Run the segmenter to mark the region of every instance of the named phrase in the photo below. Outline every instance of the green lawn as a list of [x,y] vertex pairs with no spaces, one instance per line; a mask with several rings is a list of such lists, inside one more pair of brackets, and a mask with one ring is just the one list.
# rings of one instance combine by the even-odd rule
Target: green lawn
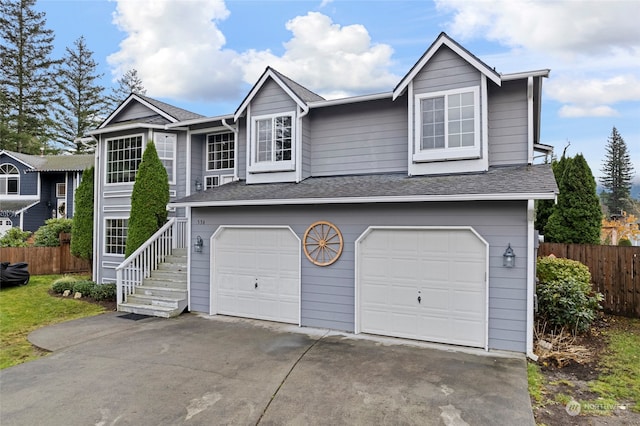
[[95,315],[104,312],[104,308],[98,305],[68,298],[53,297],[48,294],[52,282],[60,276],[48,275],[46,276],[32,276],[30,282],[25,286],[2,288],[0,292],[0,369],[5,368],[25,362],[41,356],[42,352],[33,347],[26,338],[30,332],[43,326],[78,318]]

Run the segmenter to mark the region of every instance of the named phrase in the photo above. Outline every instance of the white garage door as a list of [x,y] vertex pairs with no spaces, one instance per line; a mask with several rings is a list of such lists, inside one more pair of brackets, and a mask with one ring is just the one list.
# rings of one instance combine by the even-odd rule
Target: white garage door
[[211,301],[212,313],[299,324],[300,260],[300,241],[290,228],[230,227],[221,227],[212,237],[212,278]]
[[487,243],[469,228],[442,229],[426,228],[370,228],[357,242],[358,281],[357,286],[359,309],[359,331],[376,334],[477,347],[486,347],[487,303],[487,287],[485,278],[487,271]]

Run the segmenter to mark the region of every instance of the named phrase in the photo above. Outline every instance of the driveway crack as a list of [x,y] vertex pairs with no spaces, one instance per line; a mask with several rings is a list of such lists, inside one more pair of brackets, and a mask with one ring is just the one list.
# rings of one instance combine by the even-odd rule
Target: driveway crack
[[328,335],[329,331],[327,330],[323,335],[312,343],[298,358],[293,364],[283,379],[280,383],[262,412],[256,423],[256,426],[260,424],[264,416],[269,408],[271,404],[286,381],[298,364],[302,359],[314,346]]

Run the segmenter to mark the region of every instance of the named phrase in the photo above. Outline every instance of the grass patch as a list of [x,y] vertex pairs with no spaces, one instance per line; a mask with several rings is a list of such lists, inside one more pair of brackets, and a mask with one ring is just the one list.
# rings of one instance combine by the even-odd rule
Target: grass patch
[[599,366],[603,369],[603,373],[594,381],[590,383],[590,389],[599,394],[603,401],[615,401],[628,403],[633,411],[640,412],[640,320],[634,319],[620,318],[618,326],[607,332],[609,339],[608,349],[601,359]]
[[77,300],[53,297],[48,293],[54,280],[60,276],[48,275],[43,276],[32,276],[27,286],[9,287],[0,290],[0,369],[5,368],[31,360],[41,356],[42,352],[32,346],[27,339],[28,334],[32,331],[43,326],[70,320],[94,315],[104,312],[104,308],[98,305]]
[[528,387],[529,393],[533,399],[534,405],[539,407],[545,405],[546,399],[544,395],[544,378],[540,371],[540,367],[532,362],[527,362],[527,369]]

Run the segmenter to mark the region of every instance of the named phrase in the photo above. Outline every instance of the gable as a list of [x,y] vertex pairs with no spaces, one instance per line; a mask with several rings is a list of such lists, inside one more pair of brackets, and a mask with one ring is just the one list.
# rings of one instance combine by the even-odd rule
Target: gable
[[295,110],[297,104],[276,82],[269,78],[263,85],[256,94],[251,103],[251,113],[253,116],[262,115]]
[[432,92],[480,85],[481,75],[479,71],[450,49],[444,45],[433,55],[431,59],[415,76],[413,82],[413,87],[414,93]]
[[171,122],[168,118],[163,117],[157,112],[146,106],[138,102],[131,102],[127,104],[110,119],[109,124],[115,124],[127,122],[142,122],[152,124],[167,124]]

